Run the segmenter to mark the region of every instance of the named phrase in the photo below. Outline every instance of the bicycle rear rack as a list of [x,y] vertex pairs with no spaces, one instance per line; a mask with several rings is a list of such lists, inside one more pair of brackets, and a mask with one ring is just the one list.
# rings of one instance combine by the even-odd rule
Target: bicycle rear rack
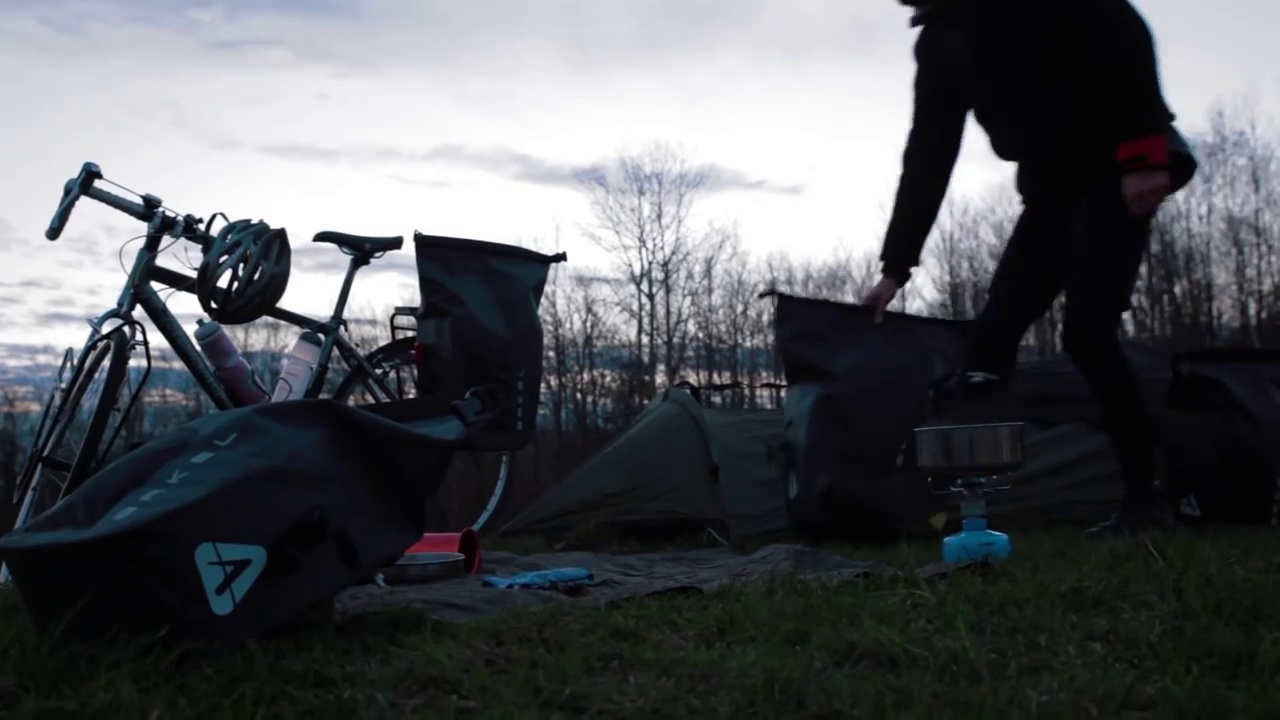
[[[136,327],[139,336],[133,343],[135,347],[141,347],[143,351],[143,358],[144,366],[136,381],[131,383],[132,391],[120,417],[120,421],[104,445],[98,460],[105,458],[118,439],[120,434],[129,423],[137,402],[141,398],[151,374],[153,366],[153,361],[146,328],[144,324],[136,321],[129,322]],[[131,448],[125,448],[125,453],[129,452]]]
[[[420,309],[416,306],[399,306],[394,308],[389,323],[390,327],[391,339],[393,342],[403,337],[416,336],[417,332],[417,316]],[[397,324],[397,320],[401,320],[407,318],[409,323],[408,326]]]

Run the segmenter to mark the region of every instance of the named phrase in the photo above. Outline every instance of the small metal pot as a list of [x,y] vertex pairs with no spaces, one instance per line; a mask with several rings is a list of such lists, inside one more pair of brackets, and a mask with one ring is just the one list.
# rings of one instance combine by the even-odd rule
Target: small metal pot
[[465,557],[462,553],[452,552],[425,552],[421,553],[407,553],[393,565],[379,570],[382,580],[388,584],[418,584],[464,576],[466,570]]
[[994,476],[1016,471],[1024,465],[1024,423],[953,425],[917,428],[914,432],[916,464],[919,471],[927,475],[944,476],[977,475]]

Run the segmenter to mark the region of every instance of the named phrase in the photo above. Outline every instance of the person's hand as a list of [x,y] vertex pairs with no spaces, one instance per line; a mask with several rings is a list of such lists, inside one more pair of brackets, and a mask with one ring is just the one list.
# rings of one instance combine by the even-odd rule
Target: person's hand
[[1172,180],[1170,170],[1160,168],[1130,172],[1123,175],[1121,181],[1121,189],[1123,197],[1131,215],[1136,218],[1145,219],[1154,215],[1164,200],[1172,193]]
[[887,307],[893,301],[901,287],[897,280],[887,276],[883,277],[868,291],[863,300],[863,304],[873,309],[873,321],[878,324],[883,321]]

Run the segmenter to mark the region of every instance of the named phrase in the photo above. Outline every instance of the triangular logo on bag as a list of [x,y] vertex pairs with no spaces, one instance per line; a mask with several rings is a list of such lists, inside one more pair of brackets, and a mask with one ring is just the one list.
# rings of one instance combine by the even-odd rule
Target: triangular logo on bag
[[1179,511],[1182,515],[1190,517],[1201,517],[1201,511],[1196,498],[1194,494],[1188,494],[1181,499],[1179,506]]
[[260,576],[267,563],[267,551],[263,546],[228,543],[204,542],[195,549],[194,557],[211,610],[215,615],[225,616],[233,612]]

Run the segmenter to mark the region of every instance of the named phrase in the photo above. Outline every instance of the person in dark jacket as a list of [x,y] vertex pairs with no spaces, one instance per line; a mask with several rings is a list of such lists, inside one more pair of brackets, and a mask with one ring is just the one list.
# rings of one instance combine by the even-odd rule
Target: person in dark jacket
[[966,364],[951,386],[963,396],[1002,387],[1015,368],[1017,350],[1026,331],[1065,292],[1062,344],[1099,400],[1125,481],[1124,499],[1117,515],[1090,532],[1128,531],[1172,522],[1154,488],[1156,443],[1136,373],[1123,353],[1118,334],[1148,243],[1151,220],[1163,201],[1187,183],[1197,167],[1163,96],[1153,38],[1148,25],[1129,0],[899,0],[915,9],[912,25],[920,28],[915,47],[914,115],[893,212],[883,242],[881,279],[863,301],[874,308],[877,320],[910,277],[947,191],[970,111],[1000,158],[1017,164],[1017,185],[1024,211],[1008,241],[988,291],[986,305],[973,324]]

